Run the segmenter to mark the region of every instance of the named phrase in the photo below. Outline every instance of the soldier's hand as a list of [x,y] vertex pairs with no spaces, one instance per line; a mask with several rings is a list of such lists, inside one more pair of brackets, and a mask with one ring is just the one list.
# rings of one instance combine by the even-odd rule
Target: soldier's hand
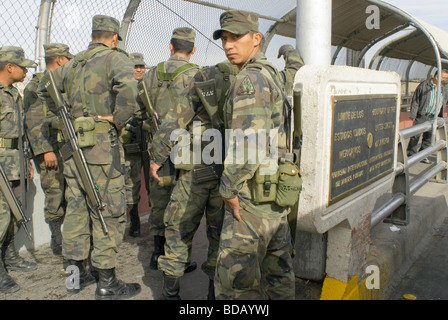
[[32,180],[34,176],[34,170],[32,164],[31,166],[31,162],[28,166],[29,168],[29,179]]
[[235,198],[223,198],[223,200],[226,206],[232,211],[233,215],[239,222],[241,221],[241,217],[239,213],[239,202],[238,197],[233,197]]
[[110,122],[117,130],[118,136],[120,136],[122,131],[123,127],[120,126],[114,122],[114,119],[112,115],[108,116],[103,116],[99,115],[96,117],[100,120],[104,120]]
[[292,45],[286,44],[288,45],[283,45],[279,48],[278,57],[276,58],[280,58],[281,56],[285,56],[286,52],[290,50],[294,50],[294,47]]
[[58,164],[57,158],[54,152],[48,152],[44,154],[44,161],[47,168],[57,168]]
[[154,162],[150,164],[150,172],[151,174],[158,183],[160,181],[160,177],[158,176],[157,172],[160,168],[161,166],[156,163],[154,163]]

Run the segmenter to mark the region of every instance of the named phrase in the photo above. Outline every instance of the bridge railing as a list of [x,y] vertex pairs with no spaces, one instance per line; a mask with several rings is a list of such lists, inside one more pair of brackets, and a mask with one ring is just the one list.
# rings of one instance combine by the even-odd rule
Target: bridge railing
[[[422,187],[430,181],[443,183],[447,183],[447,156],[448,152],[447,143],[447,126],[448,118],[438,118],[435,141],[431,147],[425,149],[410,157],[407,156],[407,140],[412,137],[424,133],[433,129],[434,120],[404,129],[400,130],[399,134],[397,158],[397,165],[395,169],[395,178],[392,189],[392,198],[372,213],[371,226],[372,228],[382,221],[399,225],[408,225],[410,221],[410,198]],[[436,161],[428,170],[424,170],[418,174],[410,182],[410,168],[414,166],[427,157],[436,154]]]

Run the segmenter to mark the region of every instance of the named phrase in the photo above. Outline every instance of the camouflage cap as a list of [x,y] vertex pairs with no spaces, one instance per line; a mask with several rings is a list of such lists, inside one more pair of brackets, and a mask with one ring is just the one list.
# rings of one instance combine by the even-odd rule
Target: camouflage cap
[[184,40],[195,43],[195,38],[196,34],[194,30],[190,28],[186,27],[180,27],[182,28],[177,28],[173,30],[173,34],[171,38]]
[[258,27],[258,15],[249,12],[238,10],[230,10],[221,14],[220,21],[221,29],[214,31],[213,36],[214,40],[221,38],[222,31],[227,31],[234,34],[241,35],[245,34],[251,31],[259,32]]
[[144,61],[144,57],[143,54],[139,53],[133,53],[129,54],[129,57],[134,64],[135,66],[142,65],[146,67],[146,65]]
[[25,58],[24,50],[22,48],[14,46],[5,46],[1,48],[0,49],[0,63],[10,63],[15,64],[21,67],[35,67],[38,65],[33,61]]
[[43,45],[45,52],[45,57],[48,57],[63,56],[69,59],[73,59],[74,55],[70,53],[69,48],[67,45],[59,43],[49,43]]
[[92,31],[110,31],[118,34],[118,40],[122,41],[122,39],[119,33],[120,29],[120,22],[116,19],[112,17],[103,15],[95,15],[92,20]]

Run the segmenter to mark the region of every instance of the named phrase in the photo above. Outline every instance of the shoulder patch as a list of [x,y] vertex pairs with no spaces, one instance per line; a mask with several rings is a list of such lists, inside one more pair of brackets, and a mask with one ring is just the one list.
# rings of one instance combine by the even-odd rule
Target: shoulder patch
[[255,90],[251,81],[248,76],[246,76],[239,87],[237,93],[237,95],[251,95],[255,94]]

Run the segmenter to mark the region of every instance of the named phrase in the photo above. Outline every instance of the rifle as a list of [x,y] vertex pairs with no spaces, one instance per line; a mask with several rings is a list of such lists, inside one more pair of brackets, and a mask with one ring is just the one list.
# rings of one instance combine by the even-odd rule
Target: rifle
[[[15,195],[2,166],[0,165],[0,188],[13,215],[19,224],[23,227],[28,238],[31,242],[33,240],[31,235],[29,231],[26,226],[27,221],[28,223],[32,219],[27,218],[24,213],[21,205],[19,201]],[[21,196],[25,196],[24,194]]]
[[[147,126],[149,127],[148,133],[153,137],[159,129],[161,122],[157,113],[154,108],[147,89],[146,85],[144,81],[140,81],[138,85],[138,93],[139,97],[146,108],[148,115],[151,120],[151,125]],[[158,171],[159,178],[160,177],[173,177],[174,180],[175,170],[174,165],[169,158],[162,166]],[[143,164],[148,163],[155,158],[148,149],[143,155]],[[149,167],[144,168],[145,178],[147,183],[145,184],[149,186]],[[167,181],[164,185],[158,184],[164,186],[170,185],[172,182],[170,178]]]
[[157,113],[154,108],[148,93],[145,82],[144,81],[140,81],[138,85],[138,94],[140,98],[145,106],[147,110],[152,123],[150,132],[153,136],[157,131],[161,123]]
[[98,191],[99,187],[95,183],[88,166],[82,149],[78,146],[78,139],[72,123],[70,117],[67,107],[63,100],[61,93],[58,91],[52,72],[48,71],[48,80],[43,81],[45,87],[58,108],[59,115],[62,120],[63,125],[61,129],[64,138],[68,143],[61,148],[61,154],[64,154],[64,161],[72,156],[76,167],[80,176],[82,184],[93,207],[94,214],[96,214],[102,226],[104,233],[108,236],[108,229],[103,216],[102,213],[106,206],[103,202]]

